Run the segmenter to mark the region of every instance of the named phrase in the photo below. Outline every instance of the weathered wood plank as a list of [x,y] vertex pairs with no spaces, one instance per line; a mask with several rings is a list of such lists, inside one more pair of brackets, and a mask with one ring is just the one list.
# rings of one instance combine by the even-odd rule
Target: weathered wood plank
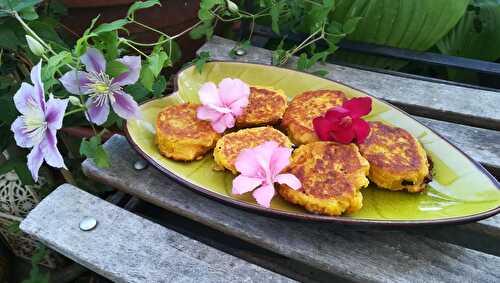
[[[96,272],[116,282],[261,282],[293,282],[287,278],[205,245],[133,214],[70,185],[66,184],[58,188],[42,201],[21,224],[20,228],[25,232],[34,236],[52,248]],[[85,233],[78,228],[80,220],[86,216],[92,216],[98,220],[97,228]]]
[[[498,130],[500,130],[500,112],[497,107],[500,103],[500,93],[418,80],[406,78],[331,64],[318,65],[310,70],[324,69],[330,72],[326,77],[346,84],[366,92],[378,98],[383,99],[400,107],[412,114],[443,120]],[[215,36],[198,51],[209,51],[213,60],[234,60],[227,54],[235,45],[234,41]],[[271,51],[255,47],[250,47],[246,55],[238,58],[238,61],[271,64]],[[295,66],[295,59],[291,59],[287,67]]]
[[130,147],[124,137],[115,136],[106,143],[105,147],[113,161],[112,166],[106,169],[97,168],[89,159],[83,163],[84,172],[88,176],[154,204],[231,235],[315,267],[350,280],[361,281],[433,282],[438,281],[448,282],[459,281],[498,281],[500,277],[500,258],[495,256],[419,236],[410,235],[404,232],[359,232],[344,230],[337,226],[323,223],[313,223],[289,221],[270,218],[227,206],[199,195],[173,181],[151,167],[139,172],[133,170],[133,164],[139,157]]

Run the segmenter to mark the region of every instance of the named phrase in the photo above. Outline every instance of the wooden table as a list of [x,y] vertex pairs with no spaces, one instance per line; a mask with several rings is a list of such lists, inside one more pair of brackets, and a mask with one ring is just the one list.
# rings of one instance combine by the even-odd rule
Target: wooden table
[[[464,225],[393,231],[355,231],[351,228],[331,224],[302,222],[271,218],[228,206],[202,196],[168,178],[151,166],[139,172],[132,167],[139,158],[123,136],[114,136],[104,145],[112,161],[111,168],[101,169],[87,159],[83,164],[83,170],[87,176],[144,201],[136,207],[135,212],[167,227],[237,257],[299,281],[320,282],[332,282],[336,279],[349,281],[434,282],[500,282],[500,215],[479,222]],[[335,65],[328,64],[315,67],[311,70],[324,69],[329,71],[327,77],[357,88],[397,105],[416,117],[420,121],[448,139],[486,167],[496,178],[500,177],[500,93],[431,82],[422,81]],[[209,51],[213,60],[231,60],[228,54],[235,43],[215,36],[199,50]],[[246,55],[237,59],[245,62],[271,63],[271,52],[264,49],[251,47]],[[122,244],[134,245],[132,241]],[[277,278],[267,277],[271,282]]]

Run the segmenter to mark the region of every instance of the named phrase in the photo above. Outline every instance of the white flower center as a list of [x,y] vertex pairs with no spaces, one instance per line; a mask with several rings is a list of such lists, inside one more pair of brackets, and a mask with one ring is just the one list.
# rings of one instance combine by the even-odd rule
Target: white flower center
[[37,144],[41,142],[48,127],[48,123],[46,122],[44,112],[37,105],[33,98],[29,98],[28,102],[28,106],[30,109],[29,113],[21,116],[23,123],[23,130],[25,134],[27,134],[34,144]]
[[91,82],[86,85],[89,89],[87,92],[92,99],[95,104],[99,106],[103,106],[109,99],[113,102],[114,98],[113,93],[121,90],[121,86],[112,83],[112,79],[106,73],[102,72],[98,73],[94,72],[90,72],[87,78]]

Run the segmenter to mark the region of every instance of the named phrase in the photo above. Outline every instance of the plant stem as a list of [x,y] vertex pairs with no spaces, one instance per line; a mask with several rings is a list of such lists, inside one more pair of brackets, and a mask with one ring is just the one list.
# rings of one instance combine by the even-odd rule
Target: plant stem
[[12,13],[18,22],[22,25],[24,29],[30,33],[35,39],[39,41],[39,43],[43,45],[46,49],[55,55],[57,55],[57,53],[56,52],[52,50],[52,48],[39,37],[24,21],[19,15],[16,11],[12,12]]
[[64,116],[66,117],[67,116],[74,114],[74,113],[85,112],[86,109],[82,107],[82,108],[75,109],[70,111],[66,112]]
[[147,58],[149,58],[149,56],[143,52],[141,51],[130,43],[129,44],[129,40],[125,39],[124,40],[123,38],[119,41],[122,42],[128,46],[133,49],[140,54]]

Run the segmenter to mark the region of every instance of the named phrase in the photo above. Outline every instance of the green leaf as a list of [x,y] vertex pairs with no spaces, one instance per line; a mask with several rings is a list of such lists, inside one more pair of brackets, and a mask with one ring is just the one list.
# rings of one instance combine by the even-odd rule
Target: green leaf
[[349,19],[344,23],[343,28],[342,28],[344,33],[349,34],[355,31],[356,28],[359,22],[362,18],[363,17],[354,17]]
[[157,80],[154,83],[152,89],[154,97],[161,97],[166,88],[167,84],[167,81],[165,77],[163,76],[159,76]]
[[283,10],[284,3],[280,2],[278,3],[272,4],[272,5],[269,12],[271,17],[271,23],[272,31],[277,34],[280,34],[279,23],[279,18],[282,8]]
[[91,139],[86,139],[82,140],[80,147],[80,153],[81,155],[91,159],[98,167],[102,168],[106,168],[110,166],[108,154],[104,149],[101,143],[101,138],[99,134],[95,136],[90,138]]
[[31,7],[27,7],[19,11],[19,13],[20,17],[26,20],[31,21],[39,18],[34,6],[29,6]]
[[32,7],[41,2],[43,0],[1,0],[0,3],[0,8],[19,12],[20,11],[27,8]]
[[116,60],[112,60],[114,61],[107,62],[106,71],[106,73],[112,77],[116,77],[128,71],[129,69],[127,66],[120,62]]
[[141,83],[147,90],[152,91],[153,85],[155,78],[153,73],[150,68],[146,65],[141,68],[141,72],[139,80]]
[[201,74],[203,70],[203,68],[206,62],[210,59],[210,55],[209,52],[204,52],[206,51],[202,52],[191,62],[195,65],[197,71]]
[[206,21],[199,25],[190,31],[190,37],[193,39],[200,39],[204,36],[206,36],[207,39],[209,39],[213,33],[213,28],[212,21]]
[[303,70],[307,69],[308,65],[308,60],[307,55],[306,53],[301,53],[297,62],[297,69],[302,71]]
[[441,40],[436,45],[443,54],[477,59],[481,60],[494,61],[500,58],[500,0],[474,0],[472,4],[464,16],[454,28]]
[[123,27],[129,23],[130,22],[126,19],[118,19],[120,20],[116,20],[110,23],[104,23],[100,25],[93,30],[93,33],[98,34],[106,32],[121,30],[123,30],[127,31],[128,30]]
[[126,92],[132,95],[135,101],[137,101],[139,103],[145,101],[148,97],[149,91],[139,82],[134,83],[136,84],[126,86],[125,88]]
[[164,66],[170,66],[172,65],[167,54],[163,51],[159,51],[161,52],[154,53],[150,55],[148,59],[148,63],[147,67],[151,70],[152,73],[155,78],[159,75]]
[[134,15],[137,10],[144,9],[152,7],[156,5],[161,6],[161,5],[160,1],[156,0],[148,0],[148,1],[141,2],[143,1],[137,1],[129,7],[127,14],[127,18],[133,19],[134,17]]
[[21,41],[10,27],[4,24],[0,25],[0,48],[4,48],[12,50],[17,50],[18,46],[22,44],[22,41]]
[[312,72],[312,74],[323,77],[324,76],[328,74],[329,72],[326,70],[319,70]]
[[50,57],[47,63],[42,69],[42,80],[45,84],[44,85],[47,90],[53,85],[58,82],[54,80],[54,76],[59,69],[66,64],[68,64],[72,61],[72,57],[70,52],[66,51],[62,51],[56,55]]

